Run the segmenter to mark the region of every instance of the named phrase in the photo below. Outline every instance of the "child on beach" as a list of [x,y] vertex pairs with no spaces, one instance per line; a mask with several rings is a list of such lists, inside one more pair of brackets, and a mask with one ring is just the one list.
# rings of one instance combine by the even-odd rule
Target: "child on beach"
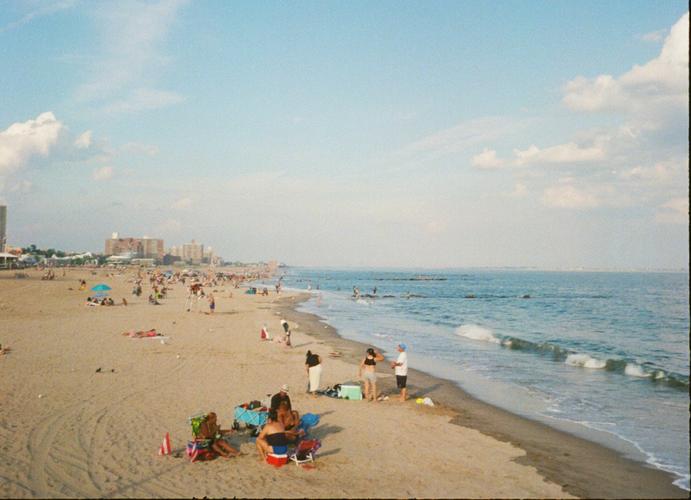
[[213,314],[215,310],[215,300],[213,294],[210,293],[208,297],[209,306],[209,310],[210,310],[209,314]]

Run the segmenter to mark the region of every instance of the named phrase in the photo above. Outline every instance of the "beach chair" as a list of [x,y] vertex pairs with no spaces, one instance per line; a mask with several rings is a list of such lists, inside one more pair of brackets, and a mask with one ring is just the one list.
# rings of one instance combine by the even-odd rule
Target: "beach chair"
[[308,440],[301,440],[293,452],[289,457],[291,461],[295,462],[296,466],[310,462],[314,462],[314,456],[319,448],[321,447],[321,441],[317,439],[312,439]]
[[191,461],[202,460],[209,460],[215,458],[216,454],[211,447],[212,440],[200,437],[200,430],[202,423],[206,420],[207,416],[206,414],[198,414],[188,418],[188,423],[190,424],[192,431],[193,439],[187,443],[186,452]]

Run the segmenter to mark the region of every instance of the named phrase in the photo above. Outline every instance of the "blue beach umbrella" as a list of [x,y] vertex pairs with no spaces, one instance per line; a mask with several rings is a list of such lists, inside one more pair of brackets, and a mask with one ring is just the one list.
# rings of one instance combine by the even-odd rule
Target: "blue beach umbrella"
[[92,291],[105,291],[112,290],[110,289],[112,288],[105,284],[99,284],[91,288]]

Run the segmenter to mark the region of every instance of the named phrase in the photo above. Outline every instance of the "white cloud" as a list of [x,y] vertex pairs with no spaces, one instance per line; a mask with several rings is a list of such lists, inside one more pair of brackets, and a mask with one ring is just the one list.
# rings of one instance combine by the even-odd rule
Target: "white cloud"
[[157,234],[164,235],[162,236],[168,235],[172,233],[173,234],[181,232],[182,228],[182,224],[178,220],[172,219],[168,219],[160,224],[156,226],[155,230]]
[[689,199],[680,197],[671,199],[658,207],[658,211],[655,218],[658,223],[667,224],[683,224],[688,225],[689,221]]
[[658,42],[662,41],[667,33],[666,29],[659,30],[647,33],[640,36],[640,39],[647,42]]
[[77,138],[74,142],[74,146],[78,149],[85,149],[89,148],[92,143],[92,131],[88,130],[81,134]]
[[579,188],[569,183],[553,186],[545,189],[543,194],[542,201],[546,206],[559,208],[576,209],[584,209],[597,207],[602,203],[596,195],[582,188]]
[[689,13],[687,12],[675,24],[666,38],[659,56],[642,65],[635,65],[632,69],[618,77],[604,74],[592,79],[579,76],[565,85],[563,101],[569,108],[580,111],[620,110],[638,112],[651,112],[660,107],[681,107],[686,115],[688,104],[688,68],[689,62],[688,51]]
[[148,110],[152,110],[181,102],[185,99],[180,95],[174,92],[160,90],[139,88],[134,90],[123,98],[115,101],[103,107],[103,111],[107,113],[127,113]]
[[0,177],[9,175],[23,167],[32,156],[39,155],[45,157],[56,144],[64,125],[49,111],[41,114],[35,119],[15,123],[0,133]]
[[514,150],[517,165],[553,163],[571,163],[590,162],[605,159],[605,151],[600,147],[595,145],[590,147],[581,147],[571,142],[543,149],[541,149],[534,145],[525,150]]
[[637,166],[624,171],[619,174],[621,178],[625,180],[640,181],[659,183],[667,182],[673,179],[675,174],[674,169],[661,163],[659,163],[651,167]]
[[424,137],[406,146],[401,152],[404,156],[416,156],[422,154],[426,154],[433,158],[448,154],[462,152],[473,146],[496,138],[516,127],[515,121],[504,117],[487,117],[465,121],[451,128],[439,131]]
[[35,19],[53,14],[57,12],[71,8],[76,4],[76,0],[60,0],[56,1],[45,1],[38,3],[39,7],[28,12],[19,19],[4,26],[0,27],[0,33],[2,33],[19,27],[30,22]]
[[94,180],[98,181],[102,181],[109,180],[113,177],[114,173],[113,167],[108,166],[103,166],[105,167],[98,168],[94,170],[92,176]]
[[181,210],[187,210],[191,208],[192,204],[192,200],[188,197],[185,197],[178,200],[173,204],[171,208]]
[[129,142],[120,147],[123,152],[135,154],[141,154],[149,156],[156,156],[159,152],[158,146],[138,143],[134,142]]
[[485,148],[482,152],[474,156],[471,161],[472,165],[480,169],[491,169],[498,168],[502,166],[506,163],[504,160],[497,158],[496,151]]
[[76,96],[78,100],[85,102],[100,103],[103,111],[115,113],[154,109],[180,102],[183,98],[177,93],[152,87],[161,69],[168,61],[162,46],[181,8],[188,1],[184,0],[158,1],[153,3],[130,0],[113,3],[101,3],[95,4],[98,31],[101,35],[102,46],[97,61],[90,69],[92,78],[77,89]]

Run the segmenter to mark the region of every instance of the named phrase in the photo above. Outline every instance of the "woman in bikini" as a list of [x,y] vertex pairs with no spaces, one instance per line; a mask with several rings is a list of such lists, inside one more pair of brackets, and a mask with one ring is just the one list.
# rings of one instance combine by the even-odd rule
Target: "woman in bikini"
[[369,348],[359,367],[358,377],[364,379],[365,391],[365,399],[369,401],[377,401],[376,376],[375,370],[377,361],[383,361],[384,359],[383,355],[372,348]]

